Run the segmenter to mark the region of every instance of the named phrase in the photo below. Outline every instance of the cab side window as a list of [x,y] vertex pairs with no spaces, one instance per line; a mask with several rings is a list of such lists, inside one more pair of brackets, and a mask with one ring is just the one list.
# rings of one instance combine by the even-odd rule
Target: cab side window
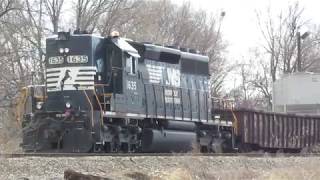
[[96,60],[96,62],[97,72],[100,73],[104,72],[104,63],[102,58],[100,58]]
[[129,55],[129,54],[126,53],[126,68],[129,74],[134,75],[137,73],[137,58],[134,57]]

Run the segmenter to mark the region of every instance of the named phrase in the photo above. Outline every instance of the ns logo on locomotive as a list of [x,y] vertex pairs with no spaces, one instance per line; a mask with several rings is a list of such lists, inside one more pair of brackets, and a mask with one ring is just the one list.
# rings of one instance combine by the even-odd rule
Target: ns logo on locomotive
[[200,54],[196,51],[184,48],[168,47],[145,43],[136,42],[122,38],[115,31],[108,37],[102,37],[90,34],[80,33],[59,32],[57,36],[46,38],[46,84],[42,88],[43,96],[39,97],[35,95],[37,86],[30,86],[30,93],[25,103],[30,102],[29,110],[26,110],[22,124],[23,130],[23,139],[22,146],[25,151],[48,152],[184,152],[189,151],[196,147],[203,151],[218,152],[232,149],[234,144],[234,137],[232,133],[232,122],[214,120],[212,113],[212,103],[208,86],[209,73],[208,66],[208,57]]

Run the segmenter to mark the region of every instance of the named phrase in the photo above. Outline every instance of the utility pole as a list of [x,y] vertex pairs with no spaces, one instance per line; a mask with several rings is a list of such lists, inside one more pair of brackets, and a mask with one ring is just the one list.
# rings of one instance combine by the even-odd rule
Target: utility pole
[[301,72],[301,39],[300,32],[297,32],[296,37],[297,35],[297,71],[300,72]]
[[301,52],[301,39],[305,39],[310,33],[309,32],[305,32],[301,37],[300,32],[298,32],[296,33],[297,41],[297,71],[300,72],[302,71],[302,64],[301,59],[302,59],[301,55],[302,57]]

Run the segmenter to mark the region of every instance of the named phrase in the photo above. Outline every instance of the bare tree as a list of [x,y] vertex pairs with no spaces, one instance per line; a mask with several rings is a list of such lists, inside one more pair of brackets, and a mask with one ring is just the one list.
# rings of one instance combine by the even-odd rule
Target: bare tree
[[271,110],[272,106],[272,79],[270,75],[269,66],[264,59],[263,54],[257,49],[253,49],[255,50],[251,51],[252,57],[251,62],[250,64],[255,66],[254,70],[251,69],[251,74],[252,74],[249,80],[250,85],[252,86],[254,90],[258,92],[258,97],[264,101],[265,103],[263,104],[266,104],[265,109],[270,110]]
[[265,55],[260,48],[256,47],[257,48],[251,48],[250,50],[241,62],[240,64],[236,62],[232,71],[233,76],[234,80],[234,86],[228,94],[227,92],[227,96],[232,98],[237,102],[238,107],[255,109],[264,110],[271,110],[272,106],[272,78],[270,74],[268,61],[265,59]]
[[262,17],[262,13],[257,12],[258,23],[260,30],[265,42],[263,47],[270,56],[270,73],[273,81],[277,80],[277,74],[282,73],[289,73],[297,71],[296,67],[297,51],[297,41],[296,35],[302,27],[306,25],[307,21],[303,20],[302,14],[303,16],[304,9],[300,7],[299,3],[297,2],[289,6],[287,11],[281,11],[275,18],[271,12],[270,7],[268,8],[266,18]]
[[88,32],[92,32],[96,30],[97,25],[102,15],[109,12],[109,10],[113,8],[118,4],[125,0],[77,0],[75,9],[76,19],[76,29],[87,30]]
[[32,4],[31,5],[30,0],[26,0],[26,14],[21,17],[27,22],[29,23],[24,27],[26,28],[30,28],[27,34],[20,31],[24,38],[29,42],[31,46],[37,50],[33,55],[34,60],[33,70],[38,73],[37,74],[40,80],[40,84],[44,82],[44,58],[45,54],[43,42],[44,36],[43,11],[44,13],[43,6],[43,0],[37,0],[31,1],[34,3]]
[[302,67],[302,71],[307,71],[320,73],[320,54],[319,50],[320,46],[320,27],[315,25],[316,26],[310,27],[309,32],[309,36],[302,41],[301,50]]
[[38,82],[43,82],[44,76],[44,72],[43,59],[44,61],[43,41],[45,25],[43,22],[43,0],[25,0],[27,1],[20,2],[16,1],[16,10],[12,11],[1,17],[0,28],[0,76],[0,119],[2,126],[6,128],[6,130],[1,132],[0,136],[9,137],[13,137],[12,133],[17,134],[14,118],[15,107],[17,100],[19,90],[24,86],[29,85],[31,82],[33,71],[37,72],[35,78],[40,80]]
[[3,62],[1,69],[5,73],[1,80],[8,84],[13,83],[15,84],[15,88],[7,88],[11,90],[16,89],[13,93],[18,91],[18,89],[30,83],[31,75],[33,71],[36,72],[35,80],[38,78],[40,83],[44,81],[44,67],[43,62],[45,53],[43,49],[43,40],[44,36],[43,19],[42,0],[26,0],[23,4],[23,9],[13,12],[10,16],[6,16],[5,22],[2,26],[2,31],[0,34],[3,40],[1,54],[4,54],[1,58]]
[[[138,23],[140,18],[142,19],[139,12],[140,11],[140,7],[144,5],[144,2],[139,0],[128,1],[126,0],[115,0],[110,3],[106,12],[101,16],[101,20],[98,24],[98,32],[100,32],[100,34],[105,36],[110,35],[111,31],[116,30],[120,32],[120,33],[124,35],[135,34],[137,29]],[[140,31],[137,33],[140,34]]]
[[[140,0],[138,5],[132,6],[124,13],[120,9],[116,12],[118,19],[125,20],[112,24],[108,29],[120,29],[120,32],[125,36],[141,42],[151,42],[163,45],[167,45],[179,47],[184,47],[197,50],[202,54],[208,55],[210,59],[210,70],[211,74],[215,74],[210,78],[212,92],[217,96],[221,91],[222,85],[227,73],[233,68],[225,67],[224,51],[227,47],[222,38],[221,33],[219,33],[224,14],[223,16],[210,14],[202,10],[193,10],[189,2],[185,2],[180,6],[173,4],[168,0],[146,1]],[[129,3],[126,7],[130,7]]]
[[56,34],[58,33],[59,25],[59,20],[61,15],[62,7],[64,3],[64,0],[45,0],[44,2],[47,12],[52,24],[53,28],[53,33]]
[[17,0],[0,0],[0,18],[11,11],[12,11],[16,9],[17,9],[16,4],[17,4]]

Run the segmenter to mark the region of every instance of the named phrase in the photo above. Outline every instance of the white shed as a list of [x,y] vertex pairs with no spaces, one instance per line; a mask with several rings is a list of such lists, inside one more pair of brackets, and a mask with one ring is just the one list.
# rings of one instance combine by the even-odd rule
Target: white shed
[[273,110],[276,112],[280,112],[300,114],[309,114],[311,115],[316,114],[320,115],[320,73],[298,72],[300,73],[288,74],[284,75],[281,79],[277,80],[273,85]]

